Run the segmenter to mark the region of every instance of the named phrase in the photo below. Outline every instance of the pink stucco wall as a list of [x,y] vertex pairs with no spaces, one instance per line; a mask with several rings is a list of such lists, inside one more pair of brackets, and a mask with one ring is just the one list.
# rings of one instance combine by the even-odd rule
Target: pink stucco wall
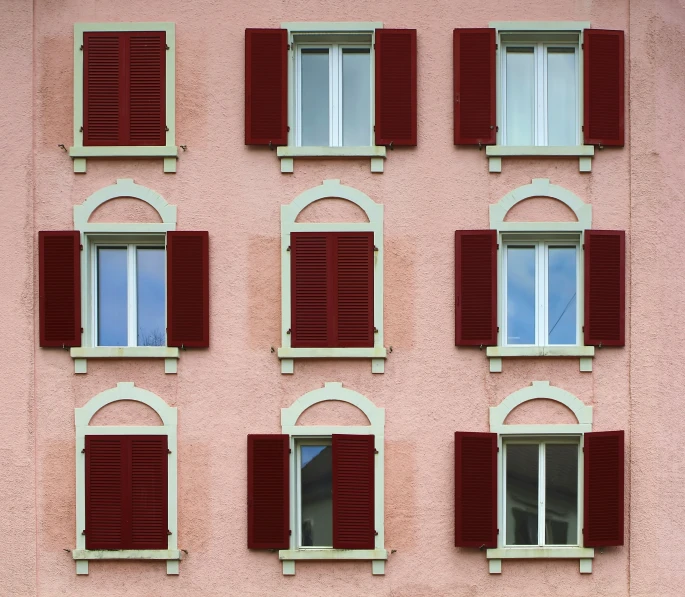
[[[680,556],[685,534],[685,461],[682,407],[685,288],[681,217],[684,194],[685,11],[681,0],[529,0],[328,2],[315,0],[217,2],[168,0],[5,0],[0,13],[0,154],[2,158],[2,330],[4,394],[0,415],[4,439],[0,472],[0,533],[4,540],[0,594],[9,596],[286,595],[429,597],[440,595],[672,597],[684,594],[685,572]],[[179,229],[209,230],[211,258],[211,349],[183,352],[177,375],[164,375],[161,361],[90,361],[88,374],[76,376],[66,351],[38,348],[37,231],[72,229],[72,207],[119,177],[153,188],[178,209]],[[593,205],[594,228],[627,230],[627,347],[599,350],[592,373],[579,373],[578,360],[506,360],[502,374],[491,374],[482,351],[454,348],[453,230],[488,227],[488,205],[534,178],[549,178]],[[503,574],[489,576],[483,552],[454,548],[453,431],[488,431],[488,408],[533,380],[550,380],[594,407],[595,430],[626,429],[626,545],[596,554],[592,575],[579,575],[577,561],[503,561]],[[297,21],[383,21],[386,27],[418,28],[419,147],[390,152],[384,174],[370,174],[368,160],[296,160],[294,174],[282,175],[274,152],[243,145],[244,29]],[[599,151],[590,174],[579,174],[577,159],[504,159],[502,174],[488,174],[484,152],[452,145],[452,28],[486,26],[490,20],[590,20],[593,27],[626,30],[626,147]],[[340,381],[386,409],[386,548],[394,550],[384,576],[372,577],[369,563],[298,563],[295,577],[283,577],[277,555],[246,550],[246,433],[279,433],[281,408],[327,381]],[[392,348],[384,375],[372,375],[368,361],[297,362],[294,376],[283,376],[271,348],[280,346],[280,206],[327,178],[338,178],[385,205],[385,341]],[[178,576],[166,576],[162,562],[94,562],[88,576],[77,576],[69,550],[75,546],[74,409],[120,381],[132,381],[179,408],[179,546],[189,551]],[[70,158],[56,145],[72,143],[73,23],[81,21],[174,21],[177,28],[177,143],[188,145],[175,174],[163,174],[161,160],[89,160],[87,175],[74,175]],[[133,420],[154,424],[154,417],[131,410],[101,414],[99,424]],[[307,422],[335,422],[346,413],[309,412]],[[101,222],[120,218],[121,207],[96,215]],[[525,412],[528,421],[548,416],[544,408]],[[528,219],[526,205],[512,219]]]

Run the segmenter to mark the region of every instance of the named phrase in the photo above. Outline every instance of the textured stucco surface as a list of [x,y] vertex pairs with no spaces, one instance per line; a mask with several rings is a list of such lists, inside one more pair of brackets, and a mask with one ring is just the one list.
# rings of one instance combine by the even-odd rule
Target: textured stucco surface
[[[0,527],[5,543],[0,595],[16,596],[282,595],[422,597],[449,596],[557,597],[675,597],[683,594],[685,575],[680,556],[685,534],[685,455],[681,447],[685,421],[679,415],[683,385],[685,281],[681,228],[684,183],[685,11],[681,0],[405,1],[244,0],[227,2],[166,0],[5,0],[0,21],[1,142],[4,170],[1,226],[3,305],[0,315],[5,349],[0,492],[4,506]],[[164,375],[160,360],[90,360],[87,375],[76,375],[67,351],[37,348],[37,231],[72,229],[72,206],[120,178],[133,178],[178,207],[178,230],[209,230],[211,267],[211,349],[182,352],[177,375]],[[579,373],[578,359],[506,359],[502,374],[491,374],[483,351],[454,348],[453,230],[488,228],[488,206],[533,178],[548,178],[592,204],[594,228],[627,230],[627,347],[598,350],[591,373]],[[579,575],[577,561],[504,561],[502,575],[489,575],[483,552],[454,548],[453,431],[488,431],[488,408],[534,380],[548,380],[593,406],[595,430],[626,429],[626,546],[597,552],[592,575]],[[418,28],[419,147],[389,151],[384,174],[370,174],[368,160],[295,160],[295,174],[283,175],[274,151],[244,146],[244,27],[272,27],[297,21],[383,21],[386,27]],[[626,148],[597,151],[590,174],[579,174],[577,158],[504,159],[502,174],[489,174],[485,152],[452,146],[452,28],[519,20],[590,20],[593,27],[626,30]],[[246,433],[280,433],[280,409],[326,381],[340,381],[386,409],[386,548],[394,549],[385,576],[373,577],[369,562],[298,563],[295,577],[283,577],[277,555],[246,550]],[[392,350],[383,375],[371,375],[369,361],[298,361],[293,376],[283,376],[272,348],[280,345],[280,206],[325,179],[338,179],[385,205],[385,339]],[[77,576],[68,550],[75,546],[74,408],[121,381],[132,381],[179,409],[179,547],[189,550],[178,577],[167,576],[162,562],[94,562],[88,576]],[[176,174],[163,174],[161,160],[88,160],[88,174],[74,175],[70,158],[56,145],[72,143],[73,23],[80,21],[174,21],[177,33],[177,144],[185,144]],[[101,412],[96,423],[159,424],[152,415],[126,406]],[[131,209],[129,199],[101,208],[94,221],[151,220],[145,208]],[[360,215],[333,202],[314,205],[301,217],[308,221],[357,220]],[[511,414],[516,422],[566,421],[567,414],[543,406]],[[341,407],[304,413],[302,424],[361,420]],[[518,205],[511,219],[526,219],[536,202],[557,219],[569,219],[565,212],[536,199]]]

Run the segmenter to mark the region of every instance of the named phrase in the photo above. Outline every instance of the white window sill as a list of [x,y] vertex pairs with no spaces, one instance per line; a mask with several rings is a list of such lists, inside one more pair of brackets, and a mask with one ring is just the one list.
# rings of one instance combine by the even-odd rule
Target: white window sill
[[595,346],[522,346],[524,347],[511,346],[505,347],[498,346],[494,347],[487,347],[486,354],[490,361],[490,372],[502,372],[502,358],[548,357],[579,357],[580,363],[580,371],[587,372],[592,372],[592,359],[595,354]]
[[178,562],[183,558],[182,550],[99,550],[75,549],[72,552],[72,557],[77,563],[77,575],[88,575],[88,561],[93,560],[167,560],[167,574],[179,574],[179,567]]
[[279,146],[277,149],[277,155],[281,160],[281,172],[286,173],[292,173],[294,170],[293,158],[310,157],[336,158],[343,157],[371,158],[371,172],[383,172],[384,165],[384,161],[387,151],[385,146],[359,146],[339,147],[317,146],[304,147],[288,146]]
[[591,145],[565,146],[516,146],[492,145],[486,147],[486,154],[489,159],[489,172],[501,172],[501,157],[579,157],[579,172],[591,172],[592,157],[595,155],[595,147]]
[[293,359],[302,358],[368,358],[372,359],[372,373],[384,373],[384,361],[387,357],[387,351],[385,347],[349,348],[289,348],[283,347],[278,349],[278,357],[281,361],[281,372],[285,374],[292,374],[294,369]]
[[372,573],[375,575],[385,575],[385,563],[388,558],[388,551],[384,549],[362,550],[325,549],[308,548],[310,549],[279,550],[279,558],[283,563],[283,575],[295,575],[295,561],[300,560],[324,560],[328,561],[339,560],[372,560]]
[[70,354],[74,361],[75,373],[79,374],[83,374],[87,373],[87,359],[92,358],[161,358],[165,359],[165,373],[173,374],[177,373],[177,363],[179,356],[179,349],[175,347],[151,346],[143,347],[74,347],[70,349]]
[[580,559],[580,573],[592,573],[592,560],[594,557],[594,548],[586,548],[574,546],[572,547],[507,547],[491,549],[487,549],[487,558],[489,562],[489,570],[491,574],[497,574],[501,573],[501,559]]
[[81,173],[86,173],[86,158],[103,157],[139,157],[160,158],[164,158],[164,172],[176,172],[176,163],[178,155],[178,148],[173,145],[171,146],[74,146],[69,148],[69,154],[72,158],[74,163],[74,172]]

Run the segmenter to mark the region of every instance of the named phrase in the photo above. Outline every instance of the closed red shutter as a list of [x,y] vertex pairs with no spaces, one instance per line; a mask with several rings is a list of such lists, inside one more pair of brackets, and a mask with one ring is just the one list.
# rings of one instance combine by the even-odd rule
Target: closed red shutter
[[585,235],[584,248],[585,270],[585,289],[584,337],[585,345],[625,346],[625,231],[586,230]]
[[583,49],[584,55],[584,144],[614,146],[624,146],[624,31],[585,29]]
[[482,547],[493,548],[497,546],[497,435],[492,433],[455,432],[455,546],[460,547]]
[[39,236],[39,302],[40,324],[40,347],[81,347],[81,296],[80,273],[80,231],[40,231]]
[[454,29],[454,36],[454,143],[466,145],[487,145],[496,143],[496,69],[495,65],[496,31],[490,27],[481,29]]
[[333,491],[333,547],[339,549],[375,549],[374,496],[375,452],[373,435],[343,435],[333,434],[332,439]]
[[584,439],[584,520],[583,541],[584,547],[594,547],[624,545],[624,431],[619,431],[585,433]]
[[167,345],[178,347],[209,347],[209,263],[208,232],[204,231],[191,232],[185,231],[173,231],[167,233]]
[[497,234],[495,230],[470,230],[466,231],[456,231],[455,237],[456,295],[456,346],[488,346],[497,344]]
[[417,33],[415,29],[376,29],[375,34],[375,145],[410,146],[417,146]]
[[287,68],[288,42],[286,29],[245,29],[245,145],[288,145],[287,105],[287,89],[288,83]]
[[166,435],[151,435],[147,436],[129,436],[131,448],[131,524],[130,549],[168,549],[168,439]]
[[290,451],[288,435],[248,435],[248,486],[247,490],[248,502],[248,548],[257,549],[288,549],[290,545],[289,456]]
[[127,498],[130,494],[130,480],[128,476],[126,440],[125,436],[97,436],[85,436],[85,469],[86,549],[94,550],[105,549],[126,549],[127,519],[129,512],[127,506]]

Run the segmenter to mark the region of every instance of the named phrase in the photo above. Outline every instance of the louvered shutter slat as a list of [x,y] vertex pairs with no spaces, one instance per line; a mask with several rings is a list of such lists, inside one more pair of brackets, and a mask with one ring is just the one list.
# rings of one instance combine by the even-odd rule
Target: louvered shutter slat
[[168,520],[167,516],[168,498],[168,444],[166,435],[156,436],[131,436],[131,538],[130,549],[168,549]]
[[417,141],[417,38],[415,29],[376,29],[375,37],[375,145],[391,145],[415,146]]
[[344,435],[334,434],[332,438],[333,488],[333,547],[339,549],[375,549],[374,501],[374,476],[375,468],[374,435]]
[[80,272],[80,231],[40,231],[39,236],[39,301],[40,323],[40,347],[81,347],[81,295]]
[[290,548],[289,507],[289,435],[248,435],[248,548],[257,549],[286,549]]
[[619,431],[586,433],[584,437],[584,522],[583,539],[585,547],[598,547],[624,545],[624,431]]
[[456,346],[489,346],[497,344],[497,236],[496,230],[484,230],[480,231],[456,231],[455,238],[456,329]]
[[208,232],[204,231],[193,232],[181,231],[167,232],[167,346],[209,347],[209,261]]
[[492,433],[455,432],[455,546],[460,547],[497,547],[497,435]]
[[482,29],[454,29],[454,36],[454,143],[461,145],[487,145],[496,143],[496,70],[495,65],[496,29],[484,28]]
[[126,95],[122,83],[122,71],[124,64],[124,54],[125,34],[121,32],[85,32],[84,37],[84,55],[83,80],[84,104],[83,141],[84,146],[122,146],[121,131],[122,124],[121,107]]

